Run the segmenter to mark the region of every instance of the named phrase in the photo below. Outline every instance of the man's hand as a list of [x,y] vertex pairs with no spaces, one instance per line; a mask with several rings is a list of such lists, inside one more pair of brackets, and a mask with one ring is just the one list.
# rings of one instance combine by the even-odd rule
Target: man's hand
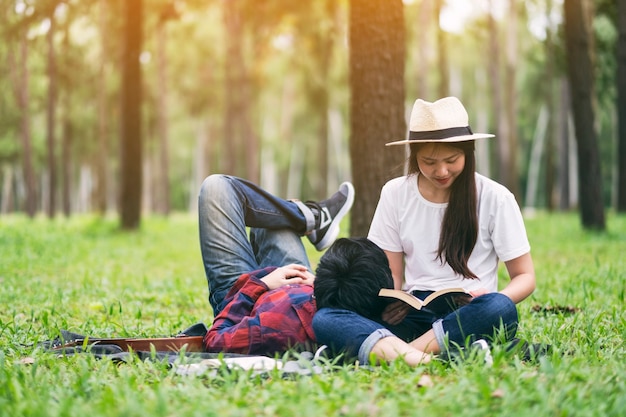
[[392,325],[400,324],[405,317],[408,313],[411,307],[402,301],[396,301],[386,306],[382,314],[382,319],[386,322]]
[[278,268],[261,279],[268,287],[271,290],[290,284],[307,284],[312,285],[314,281],[315,277],[305,266],[296,264],[292,264]]

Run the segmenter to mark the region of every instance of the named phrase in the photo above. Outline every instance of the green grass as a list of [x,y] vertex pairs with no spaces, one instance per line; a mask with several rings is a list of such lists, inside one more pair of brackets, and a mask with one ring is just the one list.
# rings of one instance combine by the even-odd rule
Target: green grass
[[[36,347],[37,342],[52,338],[62,329],[97,336],[146,336],[171,335],[196,322],[210,323],[212,315],[199,250],[195,216],[177,215],[169,219],[145,218],[140,232],[120,233],[115,221],[85,217],[53,221],[0,216],[0,415],[5,416],[293,416],[492,416],[623,416],[626,409],[626,315],[624,307],[626,284],[626,216],[609,215],[607,234],[583,232],[576,214],[540,215],[526,220],[539,284],[535,293],[518,306],[521,318],[520,336],[531,341],[551,343],[556,352],[536,363],[526,363],[495,348],[493,367],[485,367],[478,358],[454,365],[435,363],[412,369],[399,362],[370,369],[340,366],[318,375],[284,379],[276,373],[263,377],[242,372],[220,373],[215,376],[180,376],[163,363],[148,361],[119,365],[87,355],[59,358]],[[581,309],[572,315],[564,307]],[[313,264],[320,256],[311,250]],[[426,375],[433,385],[421,382]]]

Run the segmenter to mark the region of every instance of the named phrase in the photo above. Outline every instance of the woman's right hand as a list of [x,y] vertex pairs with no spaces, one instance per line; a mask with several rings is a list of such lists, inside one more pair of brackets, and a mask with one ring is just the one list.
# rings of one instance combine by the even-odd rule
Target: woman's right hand
[[382,320],[392,325],[396,325],[403,321],[409,311],[411,307],[405,303],[401,301],[396,301],[386,306],[382,314]]

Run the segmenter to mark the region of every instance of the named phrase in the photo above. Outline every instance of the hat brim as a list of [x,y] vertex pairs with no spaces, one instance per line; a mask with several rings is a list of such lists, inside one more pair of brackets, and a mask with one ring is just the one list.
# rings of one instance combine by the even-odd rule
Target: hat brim
[[486,138],[492,138],[496,136],[492,134],[475,133],[477,134],[458,136],[440,139],[429,139],[409,140],[409,139],[397,141],[390,142],[385,144],[385,146],[403,145],[407,144],[416,143],[437,143],[441,142],[443,143],[460,142]]

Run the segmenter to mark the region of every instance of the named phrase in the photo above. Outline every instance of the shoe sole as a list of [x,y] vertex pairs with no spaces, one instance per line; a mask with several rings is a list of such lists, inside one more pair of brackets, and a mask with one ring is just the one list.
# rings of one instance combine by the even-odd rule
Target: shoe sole
[[340,210],[331,222],[328,230],[322,240],[315,245],[316,249],[319,251],[323,250],[330,246],[336,239],[339,233],[340,229],[339,225],[342,219],[349,211],[354,203],[355,191],[353,185],[349,182],[345,182],[340,185],[339,190],[345,186],[348,188],[348,192],[346,201]]

